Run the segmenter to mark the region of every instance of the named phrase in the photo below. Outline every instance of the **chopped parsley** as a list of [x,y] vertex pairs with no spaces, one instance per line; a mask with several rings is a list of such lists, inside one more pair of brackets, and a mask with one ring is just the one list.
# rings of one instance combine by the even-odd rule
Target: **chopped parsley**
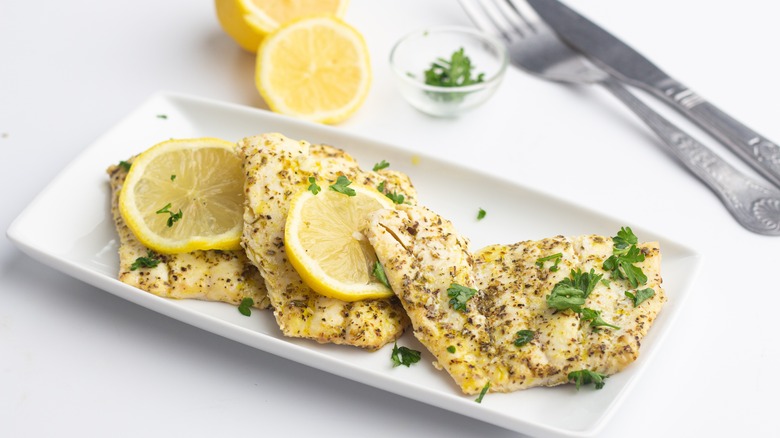
[[635,307],[639,306],[643,302],[653,297],[656,294],[652,288],[646,288],[644,289],[637,290],[635,294],[625,290],[625,296],[629,298],[633,301]]
[[562,258],[562,253],[557,253],[544,257],[539,258],[536,260],[535,265],[540,268],[544,267],[545,262],[552,261],[553,263],[549,270],[552,272],[556,272],[559,268],[558,264],[559,264]]
[[391,200],[396,204],[403,204],[405,200],[405,196],[403,194],[399,194],[395,192],[388,192],[384,194],[386,195],[385,196]]
[[571,310],[577,313],[581,313],[582,309],[581,306],[585,304],[586,295],[585,291],[563,281],[561,281],[554,286],[553,289],[546,299],[548,306],[557,310]]
[[173,173],[170,177],[170,179],[172,182],[175,181],[176,177],[175,173],[174,175]]
[[337,179],[335,183],[329,186],[333,190],[340,193],[350,196],[356,196],[356,193],[354,189],[347,187],[352,183],[345,175],[340,175]]
[[131,167],[131,163],[123,160],[121,161],[120,161],[118,165],[126,171],[129,171]]
[[479,291],[454,283],[453,282],[447,290],[450,304],[456,310],[463,312],[467,311],[466,303]]
[[622,227],[621,229],[613,239],[613,253],[608,259],[604,261],[602,267],[606,270],[612,272],[613,276],[618,278],[625,279],[635,288],[646,283],[648,279],[641,269],[633,264],[644,261],[645,257],[641,251],[636,245],[638,241],[630,227]]
[[381,283],[390,289],[390,286],[383,267],[379,261],[376,261],[372,272],[373,276]]
[[154,253],[150,250],[147,250],[147,256],[143,257],[139,257],[131,264],[130,268],[131,272],[140,268],[154,268],[159,264],[160,260],[156,258]]
[[391,165],[387,161],[383,159],[379,163],[375,163],[373,167],[373,171],[376,171],[384,169],[389,167]]
[[316,195],[321,191],[321,187],[320,186],[316,184],[316,180],[315,177],[310,177],[309,176],[308,181],[310,184],[307,189],[309,191],[314,195]]
[[584,369],[582,370],[570,372],[567,376],[569,381],[574,381],[577,390],[579,390],[581,386],[593,383],[596,389],[602,389],[606,383],[604,381],[608,376],[604,374]]
[[490,387],[490,382],[488,381],[483,387],[479,395],[475,400],[476,403],[481,403],[484,397],[487,393]]
[[393,362],[393,368],[402,365],[408,367],[412,364],[419,362],[421,357],[421,351],[413,350],[403,346],[398,348],[397,343],[395,343],[391,354],[391,358]]
[[449,345],[446,350],[450,353],[453,354],[456,352],[456,347],[453,345]]
[[182,218],[182,212],[180,208],[177,213],[171,212],[170,208],[172,204],[168,203],[161,209],[155,212],[158,214],[163,214],[167,213],[170,215],[167,221],[167,225],[169,228],[173,226],[173,224]]
[[473,75],[473,66],[470,59],[464,52],[462,47],[451,55],[450,59],[439,58],[433,62],[430,68],[424,72],[425,76],[425,84],[430,85],[444,87],[460,87],[480,83],[484,81],[484,73]]
[[385,191],[385,187],[386,181],[382,181],[381,183],[376,186],[378,187],[376,187],[379,192],[384,193]]
[[594,310],[589,308],[583,308],[581,314],[581,319],[590,322],[590,326],[595,330],[599,327],[609,327],[615,329],[619,329],[620,327],[610,324],[605,321],[601,318],[601,311]]
[[238,307],[238,311],[243,315],[246,316],[250,316],[251,314],[251,308],[254,304],[254,300],[250,297],[247,297],[243,299],[242,300]]
[[169,117],[165,114],[159,114],[158,113],[157,118],[162,119],[166,119]]
[[481,220],[485,218],[486,216],[486,212],[484,209],[480,208],[479,209],[477,215],[477,220]]
[[525,345],[530,342],[535,338],[535,332],[531,330],[521,330],[516,333],[516,338],[514,341],[514,345],[518,347]]

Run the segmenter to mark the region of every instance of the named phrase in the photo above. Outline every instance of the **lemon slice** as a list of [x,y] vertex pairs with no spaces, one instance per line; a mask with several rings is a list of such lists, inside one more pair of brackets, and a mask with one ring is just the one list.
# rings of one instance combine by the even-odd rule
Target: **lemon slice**
[[258,51],[255,80],[259,92],[273,111],[312,121],[324,123],[337,123],[351,116],[362,104],[368,93],[371,81],[371,70],[368,51],[361,33],[336,17],[324,16],[301,19],[284,25],[264,39]]
[[306,189],[294,196],[286,219],[284,240],[286,252],[291,263],[306,284],[319,294],[347,301],[389,297],[393,294],[391,290],[375,279],[372,273],[377,259],[374,251],[367,239],[359,230],[369,213],[384,208],[393,208],[394,204],[374,188],[349,185],[356,192],[354,197],[324,187],[317,195]]
[[210,249],[231,250],[240,249],[240,240],[243,224],[243,177],[240,158],[235,152],[235,144],[224,140],[213,138],[171,140],[159,143],[139,155],[133,162],[120,194],[119,206],[122,217],[140,242],[152,250],[162,253],[177,253]]

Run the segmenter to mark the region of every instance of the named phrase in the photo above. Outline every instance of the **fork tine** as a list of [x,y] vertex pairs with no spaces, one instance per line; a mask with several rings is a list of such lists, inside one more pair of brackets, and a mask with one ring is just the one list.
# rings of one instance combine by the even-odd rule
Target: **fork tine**
[[493,0],[493,2],[502,15],[504,19],[521,38],[525,38],[536,31],[523,16],[512,1],[508,0]]
[[497,10],[493,2],[487,2],[483,0],[459,0],[461,6],[474,24],[480,29],[484,31],[498,36],[507,42],[511,41],[511,35],[513,31],[512,25],[506,20],[501,12]]
[[543,24],[542,20],[531,6],[524,0],[506,0],[508,7],[511,8],[518,18],[524,22],[526,26],[536,32],[540,31],[539,27]]

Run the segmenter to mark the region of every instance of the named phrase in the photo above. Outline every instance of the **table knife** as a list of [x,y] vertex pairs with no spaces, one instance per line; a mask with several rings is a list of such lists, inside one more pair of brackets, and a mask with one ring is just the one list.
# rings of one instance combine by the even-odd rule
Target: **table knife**
[[649,60],[632,48],[605,30],[557,0],[526,0],[546,23],[551,26],[564,41],[585,55],[601,67],[623,82],[648,91],[679,111],[727,146],[738,156],[751,165],[760,173],[775,185],[780,187],[780,147],[725,113],[678,81],[672,78]]

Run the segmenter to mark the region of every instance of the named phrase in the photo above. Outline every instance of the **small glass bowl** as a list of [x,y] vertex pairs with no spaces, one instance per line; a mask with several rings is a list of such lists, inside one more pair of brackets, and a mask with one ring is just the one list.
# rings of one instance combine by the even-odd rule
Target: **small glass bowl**
[[[405,36],[394,46],[390,54],[390,64],[402,94],[411,105],[423,112],[434,116],[445,117],[456,116],[485,102],[494,93],[501,82],[508,63],[508,53],[505,45],[495,37],[470,28],[449,26],[443,26],[416,31]],[[430,69],[433,62],[441,58],[449,61],[453,53],[463,48],[472,65],[472,78],[484,72],[483,82],[459,87],[445,87],[425,84],[425,71]]]

